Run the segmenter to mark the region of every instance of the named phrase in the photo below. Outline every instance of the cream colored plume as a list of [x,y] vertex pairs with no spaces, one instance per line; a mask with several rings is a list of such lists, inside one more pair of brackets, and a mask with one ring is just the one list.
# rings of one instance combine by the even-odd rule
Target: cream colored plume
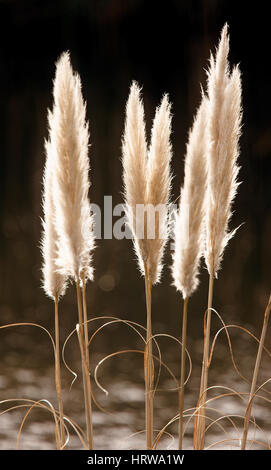
[[58,272],[58,267],[56,263],[58,252],[58,246],[57,242],[58,238],[56,228],[56,220],[55,207],[53,199],[53,172],[54,158],[53,151],[48,142],[45,143],[46,154],[46,160],[43,178],[43,219],[42,223],[43,227],[42,241],[41,244],[43,259],[43,265],[42,269],[43,277],[43,287],[47,295],[54,300],[58,300],[65,293],[67,282],[67,277]]
[[179,207],[175,214],[174,229],[174,239],[175,245],[173,256],[172,274],[175,286],[182,294],[184,299],[190,296],[194,292],[198,285],[198,276],[200,260],[204,250],[205,197],[206,197],[206,185],[207,181],[206,168],[207,138],[206,127],[208,115],[208,99],[202,94],[202,100],[189,135],[186,152],[184,174],[184,183],[182,188]]
[[94,247],[93,223],[88,195],[89,187],[89,165],[88,154],[89,138],[88,125],[86,121],[86,108],[82,97],[80,77],[72,71],[69,54],[65,52],[61,56],[56,65],[56,72],[53,91],[54,101],[53,110],[48,115],[49,127],[49,139],[50,147],[54,153],[54,162],[52,170],[53,176],[53,190],[56,212],[56,227],[58,238],[58,253],[57,264],[60,273],[75,279],[85,278],[90,280],[93,276],[93,270],[91,264],[91,253]]
[[232,204],[239,184],[237,180],[239,169],[237,162],[239,151],[238,141],[240,136],[241,122],[241,81],[239,67],[237,65],[230,74],[228,61],[229,41],[227,25],[224,25],[215,59],[211,56],[210,67],[208,73],[208,97],[210,102],[208,124],[208,130],[210,146],[207,157],[208,177],[208,187],[206,203],[207,220],[206,227],[206,244],[205,259],[209,274],[216,277],[220,267],[225,247],[236,231],[228,232],[228,225],[231,215]]
[[148,258],[147,266],[150,279],[154,283],[158,282],[160,278],[162,267],[162,261],[165,245],[168,238],[168,208],[171,185],[170,163],[172,155],[170,136],[171,130],[171,107],[168,101],[168,96],[164,95],[160,105],[157,107],[152,128],[151,142],[148,154],[146,203],[145,204],[157,209],[157,214],[154,219],[154,228],[153,239],[147,236]]
[[140,94],[140,89],[135,81],[131,86],[126,108],[126,118],[122,149],[123,174],[126,208],[128,223],[132,232],[134,244],[140,270],[143,275],[147,275],[152,285],[159,281],[162,268],[162,260],[164,249],[168,236],[168,206],[171,183],[170,167],[171,153],[170,135],[171,127],[170,105],[166,94],[162,100],[161,105],[157,107],[153,123],[150,147],[148,151],[145,133],[144,110]]
[[140,96],[140,90],[136,82],[133,82],[130,89],[130,92],[126,107],[126,116],[125,127],[122,145],[123,176],[127,218],[130,229],[133,235],[134,245],[138,260],[140,270],[144,275],[144,266],[147,260],[147,253],[146,244],[144,238],[140,239],[136,236],[136,232],[140,229],[139,224],[136,218],[136,210],[137,204],[144,205],[146,194],[147,153],[147,146],[145,132],[144,111],[142,102]]

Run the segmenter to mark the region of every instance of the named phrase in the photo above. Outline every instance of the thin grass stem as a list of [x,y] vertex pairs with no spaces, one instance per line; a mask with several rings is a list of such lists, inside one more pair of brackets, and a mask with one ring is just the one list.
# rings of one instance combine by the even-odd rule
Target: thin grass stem
[[199,409],[199,414],[196,418],[196,432],[195,447],[197,450],[201,450],[204,448],[205,436],[205,407],[207,396],[208,378],[209,360],[210,338],[211,324],[211,320],[213,297],[213,291],[214,277],[211,273],[209,276],[208,303],[207,312],[207,321],[204,320],[204,346],[202,368],[200,388],[200,396],[198,405]]
[[265,310],[262,330],[256,359],[251,386],[248,405],[245,416],[244,423],[243,435],[241,445],[241,450],[245,450],[246,447],[248,431],[250,419],[253,400],[255,393],[259,372],[262,355],[267,329],[270,314],[271,306],[271,294],[269,300],[267,306]]
[[183,445],[183,422],[184,400],[184,395],[185,375],[185,371],[186,349],[187,325],[187,315],[188,303],[189,297],[185,297],[183,304],[183,311],[182,334],[181,358],[180,388],[179,391],[179,416],[180,414],[179,423],[179,450],[181,450]]
[[59,412],[59,429],[57,429],[57,435],[59,439],[59,444],[56,445],[60,448],[65,444],[65,430],[64,419],[63,408],[62,391],[61,382],[60,359],[60,351],[59,328],[59,318],[58,299],[56,296],[54,301],[55,311],[55,377],[56,391],[58,400]]
[[148,271],[146,269],[145,282],[146,305],[147,315],[146,340],[145,353],[145,395],[145,409],[146,431],[146,449],[152,449],[153,443],[153,370],[152,347],[152,333],[151,310],[151,283],[148,275]]
[[91,392],[91,387],[89,373],[89,369],[87,365],[87,361],[85,351],[86,351],[84,335],[83,315],[82,300],[81,296],[80,283],[79,279],[77,279],[76,284],[77,297],[78,315],[78,319],[79,321],[77,331],[80,349],[83,381],[84,398],[85,406],[85,413],[86,423],[87,437],[88,447],[91,451],[93,448],[93,442],[92,419]]
[[85,350],[85,354],[88,368],[88,370],[90,366],[89,361],[89,347],[88,328],[88,318],[87,311],[86,292],[86,286],[85,277],[83,277],[82,280],[82,288],[81,286],[82,293],[83,309],[84,329]]

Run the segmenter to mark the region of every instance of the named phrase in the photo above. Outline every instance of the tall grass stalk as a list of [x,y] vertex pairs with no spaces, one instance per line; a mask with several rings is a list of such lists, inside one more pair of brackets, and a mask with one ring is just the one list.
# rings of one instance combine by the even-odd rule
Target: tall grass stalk
[[58,238],[56,226],[56,212],[55,203],[53,195],[53,189],[54,167],[55,162],[53,153],[51,143],[46,141],[45,144],[46,156],[46,160],[43,177],[43,186],[42,205],[43,211],[41,248],[43,259],[42,271],[43,277],[43,287],[45,292],[54,302],[55,328],[55,379],[56,391],[59,409],[59,426],[56,432],[57,438],[57,446],[60,450],[65,444],[65,430],[63,418],[63,406],[61,386],[61,380],[59,332],[59,298],[65,294],[67,283],[67,275],[59,273],[56,261],[58,250]]
[[208,378],[209,362],[210,343],[211,321],[212,308],[213,298],[213,294],[214,276],[209,275],[208,303],[207,310],[207,319],[208,320],[204,319],[204,347],[203,354],[202,371],[201,378],[199,399],[198,406],[198,410],[196,418],[196,426],[194,439],[195,447],[198,450],[204,448],[205,436],[205,405],[207,397]]
[[146,437],[146,446],[148,450],[152,449],[153,445],[153,381],[154,373],[152,351],[152,331],[151,308],[151,292],[152,286],[148,275],[148,271],[146,271],[145,282],[146,308],[147,313],[146,330],[146,336],[145,357],[144,361],[145,365],[145,396],[146,394],[145,403]]
[[239,171],[237,161],[239,154],[239,139],[241,131],[241,80],[239,67],[235,66],[231,73],[228,60],[229,46],[228,25],[224,25],[215,58],[211,54],[210,67],[208,73],[208,98],[209,102],[207,126],[208,145],[207,160],[207,184],[206,207],[206,234],[205,261],[209,274],[209,286],[207,320],[204,335],[204,347],[199,402],[199,413],[196,418],[195,439],[194,444],[196,449],[203,449],[205,437],[205,406],[208,385],[209,351],[211,323],[211,313],[213,293],[213,283],[221,266],[224,251],[229,241],[234,235],[237,229],[229,232],[228,227],[232,212],[232,206],[239,184],[237,178]]
[[243,435],[241,445],[241,451],[246,449],[247,438],[251,413],[252,405],[255,394],[260,366],[265,339],[270,315],[271,305],[271,294],[269,300],[267,306],[265,310],[263,323],[261,335],[259,343],[257,355],[254,369],[249,398],[248,404],[245,416],[244,423]]
[[193,125],[189,133],[185,159],[184,183],[180,193],[180,201],[178,209],[175,214],[174,233],[175,248],[173,254],[172,274],[175,287],[182,295],[184,301],[183,308],[181,367],[179,398],[179,449],[182,449],[183,431],[184,377],[185,379],[185,359],[186,341],[188,300],[199,285],[199,281],[198,277],[200,262],[204,249],[204,224],[205,220],[206,176],[206,157],[207,149],[206,126],[208,110],[208,101],[202,92],[202,99],[194,120]]
[[77,299],[78,313],[78,326],[77,331],[80,349],[81,357],[81,362],[83,383],[84,395],[85,411],[85,415],[88,447],[91,451],[93,448],[93,433],[92,414],[91,391],[91,386],[89,372],[88,362],[86,352],[85,336],[85,332],[83,318],[82,295],[81,297],[80,281],[77,279],[76,284]]
[[187,326],[187,314],[189,297],[186,297],[183,302],[183,312],[182,331],[182,335],[181,358],[181,369],[180,378],[179,401],[179,417],[180,415],[179,422],[179,449],[182,450],[183,446],[183,422],[184,400],[184,394],[185,374],[186,348]]
[[85,352],[86,360],[88,368],[88,370],[90,366],[89,359],[89,346],[88,327],[88,317],[87,310],[86,291],[86,286],[85,277],[83,276],[81,280],[82,285],[81,286],[82,295],[83,309],[83,322],[84,332]]
[[[47,152],[47,165],[50,172],[50,189],[50,211],[47,209],[47,217],[53,229],[51,240],[53,265],[46,285],[57,277],[58,285],[61,280],[61,292],[58,286],[58,292],[62,294],[68,278],[74,280],[76,284],[79,326],[79,335],[84,391],[85,409],[88,445],[91,450],[93,446],[92,438],[91,391],[89,372],[87,317],[85,290],[85,281],[93,279],[92,253],[95,244],[90,202],[88,196],[90,186],[89,171],[90,167],[88,154],[89,146],[89,127],[86,118],[86,104],[83,99],[81,81],[79,75],[72,70],[69,52],[64,52],[57,61],[53,90],[53,108],[48,113],[49,136],[46,148]],[[80,287],[82,283],[82,293]]]
[[[165,245],[168,238],[168,207],[171,182],[170,166],[171,154],[171,145],[170,141],[171,123],[170,104],[165,94],[160,105],[156,109],[152,129],[150,147],[147,146],[145,131],[144,109],[137,83],[133,82],[131,86],[128,100],[126,106],[126,115],[125,126],[122,144],[122,155],[124,190],[127,222],[133,235],[134,248],[137,256],[138,266],[145,279],[145,288],[147,319],[147,325],[146,342],[144,358],[145,386],[145,401],[146,445],[147,449],[151,449],[153,444],[153,369],[152,346],[151,295],[151,290],[153,285],[159,282],[163,265],[162,261]],[[155,212],[155,219],[150,221],[148,216],[159,207],[163,209],[159,213],[159,218]],[[143,212],[139,213],[138,208],[143,208]],[[148,226],[144,225],[147,220]]]
[[59,318],[58,299],[59,298],[55,297],[54,305],[55,309],[55,380],[59,411],[59,428],[58,432],[59,436],[59,441],[60,445],[58,447],[61,449],[65,444],[65,432],[64,419],[63,406],[62,393],[61,380],[60,357],[60,351],[59,328]]

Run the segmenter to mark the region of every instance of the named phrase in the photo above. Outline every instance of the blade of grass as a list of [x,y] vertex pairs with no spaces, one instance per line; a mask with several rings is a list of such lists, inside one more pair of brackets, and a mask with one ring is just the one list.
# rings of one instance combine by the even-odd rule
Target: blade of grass
[[241,444],[241,450],[245,450],[246,446],[249,424],[253,400],[255,393],[259,372],[260,365],[261,361],[263,348],[265,340],[267,329],[270,314],[271,306],[271,294],[264,314],[264,318],[260,340],[254,369],[249,398],[249,400],[245,416],[244,423],[243,436]]

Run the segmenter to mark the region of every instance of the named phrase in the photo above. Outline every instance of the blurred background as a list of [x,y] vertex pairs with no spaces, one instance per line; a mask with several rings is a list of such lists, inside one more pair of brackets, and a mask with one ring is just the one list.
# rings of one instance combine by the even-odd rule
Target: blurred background
[[[114,205],[122,202],[121,140],[124,126],[125,106],[132,80],[136,80],[142,86],[147,130],[149,136],[156,106],[166,91],[172,104],[173,120],[172,144],[173,148],[172,170],[174,175],[172,201],[178,197],[183,178],[183,162],[188,132],[200,99],[200,85],[205,86],[210,51],[214,51],[224,22],[229,24],[230,44],[230,64],[240,63],[243,87],[243,130],[240,142],[240,184],[230,228],[243,224],[226,250],[219,278],[215,283],[214,306],[226,322],[249,327],[258,336],[260,332],[264,309],[270,292],[271,230],[270,154],[271,150],[271,103],[269,51],[270,37],[266,2],[253,3],[227,0],[168,0],[164,2],[134,0],[0,0],[0,324],[19,322],[35,322],[53,331],[54,319],[52,302],[46,298],[41,286],[41,256],[40,252],[42,172],[45,160],[44,140],[47,136],[47,111],[52,105],[52,82],[55,71],[55,63],[62,51],[69,50],[73,67],[80,74],[90,127],[91,202],[103,206],[104,195],[112,195]],[[144,282],[139,273],[130,240],[100,239],[94,254],[95,279],[87,289],[89,317],[109,315],[145,324]],[[0,331],[0,350],[3,361],[9,368],[30,366],[38,368],[53,359],[46,334],[27,328]],[[181,298],[173,286],[170,272],[171,254],[167,248],[162,283],[153,289],[153,330],[178,336],[181,328]],[[202,264],[200,287],[191,299],[188,328],[189,342],[195,363],[200,364],[204,311],[207,299],[208,278],[206,270]],[[61,339],[65,339],[77,321],[74,286],[70,287],[61,304]],[[95,344],[96,351],[102,355],[123,347],[127,331],[122,327],[103,332]],[[132,363],[128,361],[122,374],[128,373]],[[8,389],[4,377],[2,389]]]

